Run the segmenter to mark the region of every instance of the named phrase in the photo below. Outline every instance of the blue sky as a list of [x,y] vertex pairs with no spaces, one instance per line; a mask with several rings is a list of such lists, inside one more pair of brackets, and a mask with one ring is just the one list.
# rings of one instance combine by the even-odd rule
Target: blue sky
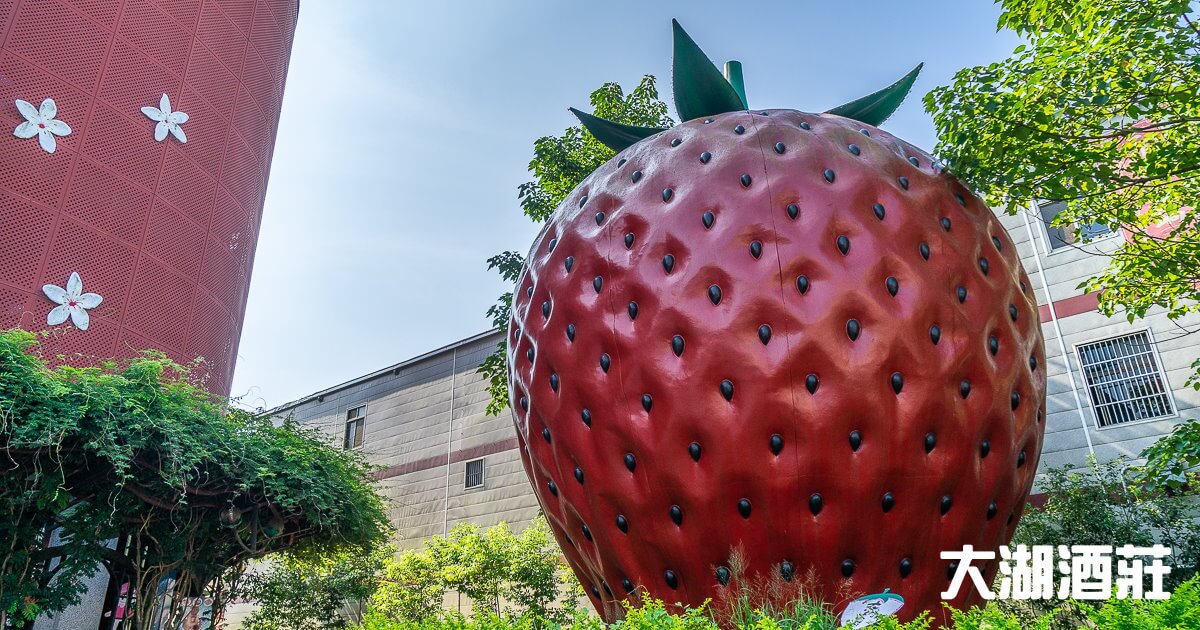
[[495,1],[302,0],[233,389],[250,407],[278,405],[487,329],[486,309],[505,288],[483,261],[506,248],[525,252],[538,228],[521,215],[516,199],[536,137],[557,133],[574,122],[566,107],[588,108],[588,93],[607,80],[631,87],[646,73],[660,77],[661,96],[670,103],[671,17],[677,18],[714,61],[742,60],[751,107],[821,111],[889,84],[922,60],[927,64],[908,101],[885,126],[916,145],[932,150],[936,134],[918,98],[949,79],[958,68],[1001,60],[1019,43],[1013,34],[994,30],[999,8],[987,0],[793,1],[784,2]]

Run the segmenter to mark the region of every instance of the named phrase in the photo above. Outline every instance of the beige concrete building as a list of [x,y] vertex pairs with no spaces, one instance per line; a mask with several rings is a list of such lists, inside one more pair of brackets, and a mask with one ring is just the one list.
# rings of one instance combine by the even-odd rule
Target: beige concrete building
[[522,468],[510,415],[486,416],[487,392],[485,379],[476,372],[483,359],[495,349],[503,335],[490,331],[471,337],[266,412],[322,428],[343,447],[361,449],[371,463],[382,467],[380,487],[389,503],[389,517],[397,533],[397,544],[402,548],[418,547],[429,536],[443,534],[462,521],[488,526],[505,520],[516,530],[523,529],[540,510]]

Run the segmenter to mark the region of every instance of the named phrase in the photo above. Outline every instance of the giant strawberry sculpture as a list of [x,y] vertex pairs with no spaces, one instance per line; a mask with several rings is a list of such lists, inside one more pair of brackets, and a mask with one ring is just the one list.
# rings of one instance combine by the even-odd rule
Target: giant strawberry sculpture
[[[576,112],[595,137],[620,152],[570,193],[535,241],[518,282],[508,340],[511,399],[527,472],[565,554],[596,606],[608,619],[621,614],[617,601],[648,596],[697,605],[727,587],[731,550],[742,548],[748,573],[787,579],[810,572],[826,592],[892,593],[905,599],[900,618],[942,609],[940,596],[958,566],[939,557],[943,550],[994,549],[1010,540],[1033,480],[1043,439],[1044,353],[1035,300],[1012,242],[988,208],[925,153],[875,127],[898,106],[917,76],[821,115],[789,110],[747,110],[738,77],[727,81],[676,23],[674,91],[681,124],[668,130],[628,127]],[[968,583],[952,605],[970,605],[979,597]],[[978,567],[990,578],[996,566]]]

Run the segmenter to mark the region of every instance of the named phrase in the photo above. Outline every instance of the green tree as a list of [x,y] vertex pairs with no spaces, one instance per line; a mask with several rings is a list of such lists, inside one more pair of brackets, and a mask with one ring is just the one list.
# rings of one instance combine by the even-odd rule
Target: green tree
[[[518,187],[518,200],[524,214],[536,223],[544,223],[558,205],[583,179],[613,156],[614,152],[577,124],[567,128],[561,135],[538,138],[534,144],[534,157],[527,167],[535,179]],[[669,127],[675,123],[668,115],[667,105],[659,98],[655,77],[647,74],[627,96],[619,84],[610,82],[591,93],[590,100],[595,115],[616,122],[645,127]],[[506,359],[506,342],[502,341],[494,354],[486,358],[478,371],[488,378],[490,400],[487,407],[487,414],[498,415],[508,406]],[[517,251],[505,251],[488,259],[488,268],[497,270],[507,284],[515,284],[524,264],[524,257]],[[512,293],[508,291],[486,312],[497,329],[506,331],[511,313]]]
[[[188,369],[154,352],[126,362],[83,368],[49,367],[34,353],[37,338],[25,331],[0,332],[0,446],[5,462],[0,492],[0,540],[9,540],[0,547],[0,623],[21,624],[41,614],[60,610],[78,599],[83,578],[102,567],[130,585],[131,630],[149,627],[159,584],[173,583],[171,605],[162,611],[167,625],[180,622],[194,598],[213,596],[219,612],[247,562],[279,551],[314,557],[350,547],[370,547],[387,536],[386,514],[369,478],[370,469],[358,454],[329,446],[321,434],[286,421],[279,424],[235,410],[189,381]],[[106,543],[115,539],[121,544],[115,550]]]
[[391,546],[382,546],[369,553],[344,551],[320,558],[305,560],[285,555],[270,562],[264,570],[246,574],[240,593],[244,598],[252,600],[258,607],[243,624],[243,630],[337,630],[362,621],[358,604],[371,596],[377,588],[384,561],[395,552]]
[[419,622],[440,617],[443,598],[447,592],[456,591],[470,597],[475,615],[499,615],[544,619],[557,616],[559,612],[552,609],[559,595],[557,574],[562,565],[559,550],[544,519],[539,518],[517,535],[504,522],[485,529],[473,524],[457,524],[446,537],[438,536],[427,539],[422,549],[405,551],[396,558],[385,563],[383,580],[370,602],[371,612],[393,620]]
[[[1003,10],[998,27],[1015,31],[1027,40],[1002,62],[960,70],[951,85],[935,89],[925,97],[925,108],[933,115],[940,138],[936,152],[956,175],[994,204],[1005,204],[1009,212],[1018,212],[1036,201],[1065,201],[1066,207],[1055,224],[1072,228],[1082,237],[1081,226],[1100,224],[1125,234],[1127,243],[1111,255],[1106,271],[1079,286],[1099,293],[1101,311],[1109,315],[1122,311],[1132,320],[1159,306],[1174,320],[1200,311],[1200,181],[1200,37],[1195,4],[1187,0],[1000,0]],[[1194,374],[1190,382],[1200,390],[1200,380]]]

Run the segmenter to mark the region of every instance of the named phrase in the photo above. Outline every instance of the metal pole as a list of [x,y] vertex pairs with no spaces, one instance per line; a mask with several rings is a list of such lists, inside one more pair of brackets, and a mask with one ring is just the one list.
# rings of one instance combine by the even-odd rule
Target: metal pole
[[1029,211],[1037,211],[1036,204],[1032,202],[1026,211],[1021,213],[1025,230],[1030,241],[1037,271],[1041,279],[1052,323],[1060,348],[1066,371],[1089,452],[1094,457],[1095,450],[1091,439],[1087,421],[1074,377],[1070,359],[1061,329],[1054,305],[1054,301],[1042,265],[1038,245],[1038,241],[1031,227],[1028,215]]
[[450,406],[448,426],[445,472],[444,504],[443,515],[443,536],[448,535],[448,512],[450,477],[452,445],[453,427],[453,418],[455,398],[456,361],[457,345],[452,352],[450,400]]

